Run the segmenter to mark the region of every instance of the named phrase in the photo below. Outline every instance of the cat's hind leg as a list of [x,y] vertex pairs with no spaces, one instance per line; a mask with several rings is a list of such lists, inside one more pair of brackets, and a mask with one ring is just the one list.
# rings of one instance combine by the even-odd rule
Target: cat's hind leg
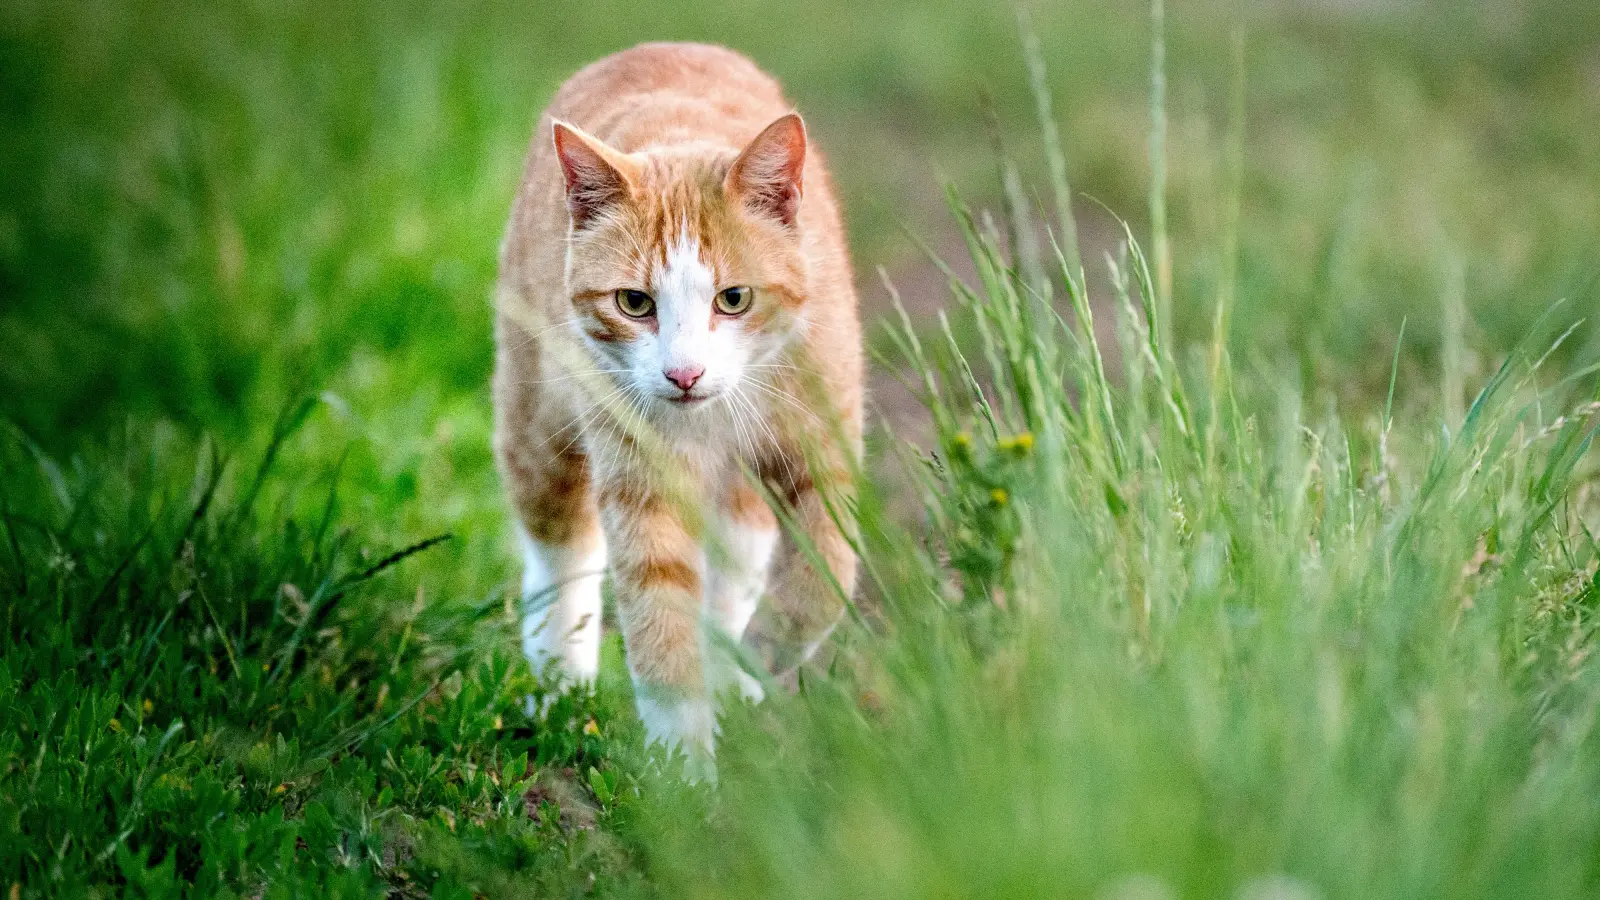
[[812,656],[844,614],[855,585],[857,562],[853,545],[854,535],[843,530],[854,525],[849,516],[836,514],[849,508],[853,481],[843,453],[835,448],[819,456],[815,478],[809,469],[804,476],[792,480],[783,493],[799,536],[810,545],[804,553],[795,541],[788,541],[773,567],[773,586],[767,600],[745,631],[743,643],[759,655],[777,681],[792,688],[798,683],[798,668]]

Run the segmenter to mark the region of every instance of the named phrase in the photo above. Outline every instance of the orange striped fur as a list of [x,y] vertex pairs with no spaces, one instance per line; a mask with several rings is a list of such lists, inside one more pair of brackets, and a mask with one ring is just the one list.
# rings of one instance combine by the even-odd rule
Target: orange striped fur
[[[683,747],[702,772],[709,772],[715,726],[713,693],[728,686],[758,697],[759,685],[721,659],[708,627],[751,645],[782,676],[800,664],[836,622],[854,582],[855,556],[829,509],[845,498],[860,450],[863,365],[855,290],[841,222],[822,159],[774,80],[732,50],[693,44],[646,44],[598,61],[571,77],[541,116],[501,252],[495,383],[496,455],[520,525],[526,559],[524,647],[535,666],[553,663],[570,679],[591,679],[597,663],[602,572],[609,572],[641,715],[651,739]],[[798,533],[783,539],[763,495],[776,496]],[[829,572],[813,571],[801,546],[812,547]]]

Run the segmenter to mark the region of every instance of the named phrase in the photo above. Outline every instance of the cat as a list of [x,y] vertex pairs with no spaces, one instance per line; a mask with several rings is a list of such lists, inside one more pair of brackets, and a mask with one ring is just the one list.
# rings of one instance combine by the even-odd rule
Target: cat
[[854,586],[856,565],[850,521],[851,483],[862,452],[863,355],[855,289],[841,218],[822,158],[775,80],[733,50],[708,45],[659,43],[633,47],[587,66],[563,84],[538,122],[501,251],[496,306],[495,453],[523,549],[523,649],[536,670],[551,665],[568,681],[591,681],[599,664],[603,574],[609,572],[638,712],[649,740],[684,751],[696,776],[713,777],[717,695],[732,689],[759,701],[762,684],[735,665],[731,649],[740,641],[786,685],[840,618]]

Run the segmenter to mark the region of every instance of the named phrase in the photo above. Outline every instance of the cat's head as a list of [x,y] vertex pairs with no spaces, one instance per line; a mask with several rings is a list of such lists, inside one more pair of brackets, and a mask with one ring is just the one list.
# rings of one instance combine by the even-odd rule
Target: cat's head
[[649,411],[666,415],[709,405],[773,360],[802,325],[805,267],[798,222],[807,136],[798,114],[778,118],[738,153],[692,142],[624,154],[562,121],[554,123],[554,144],[564,178],[570,222],[567,280],[576,325],[599,365]]

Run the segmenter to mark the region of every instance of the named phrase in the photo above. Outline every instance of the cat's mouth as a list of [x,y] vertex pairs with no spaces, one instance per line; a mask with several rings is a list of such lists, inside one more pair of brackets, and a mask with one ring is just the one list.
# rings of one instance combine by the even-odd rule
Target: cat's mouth
[[686,408],[691,408],[702,404],[713,398],[709,395],[695,394],[680,394],[666,397],[667,401],[676,406]]

